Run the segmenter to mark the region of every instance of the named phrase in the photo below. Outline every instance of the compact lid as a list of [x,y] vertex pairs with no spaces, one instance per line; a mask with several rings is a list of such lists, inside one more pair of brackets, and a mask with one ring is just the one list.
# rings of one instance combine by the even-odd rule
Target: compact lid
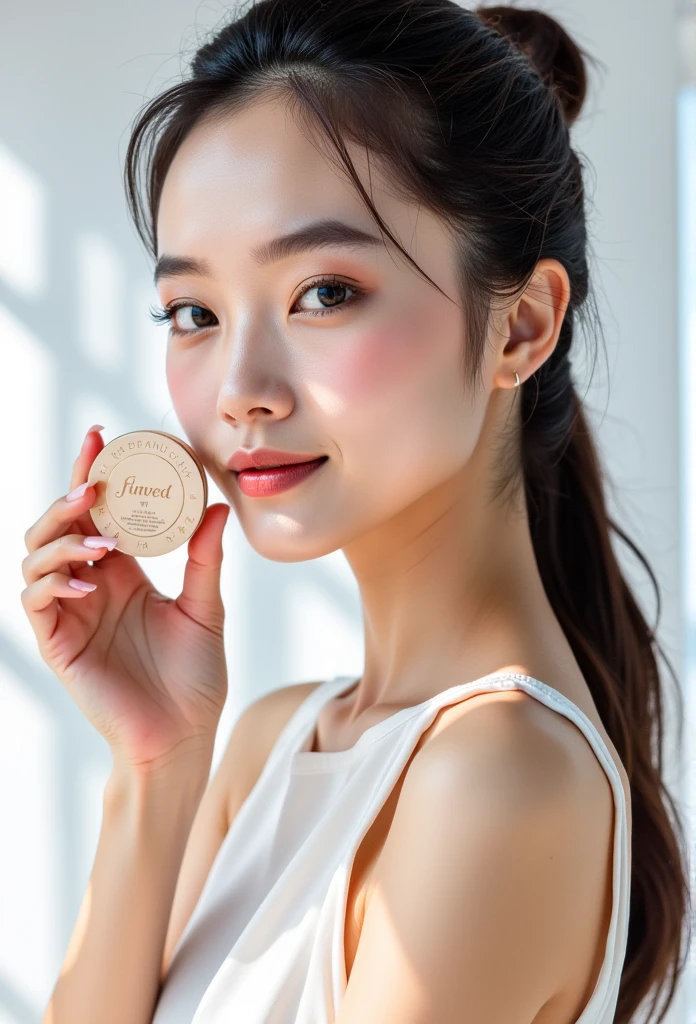
[[117,549],[131,555],[158,555],[175,548],[189,539],[201,523],[207,503],[207,480],[204,468],[192,448],[181,439],[171,434],[154,430],[139,430],[120,435],[107,443],[90,467],[88,482],[94,485],[97,493],[90,514],[100,534],[118,539]]

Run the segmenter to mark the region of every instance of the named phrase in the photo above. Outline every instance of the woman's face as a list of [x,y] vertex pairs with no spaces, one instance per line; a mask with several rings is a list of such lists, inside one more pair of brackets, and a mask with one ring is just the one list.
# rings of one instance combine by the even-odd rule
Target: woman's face
[[[179,422],[213,479],[234,508],[249,542],[263,556],[283,562],[310,559],[350,545],[441,487],[460,498],[467,463],[479,438],[491,382],[474,396],[466,391],[463,375],[464,322],[458,290],[453,239],[441,221],[427,211],[388,193],[358,147],[349,148],[357,169],[380,214],[416,262],[441,287],[444,295],[420,276],[391,243],[384,244],[376,224],[349,181],[293,119],[284,103],[264,98],[215,127],[199,125],[182,144],[167,175],[158,215],[158,255],[205,261],[206,272],[161,276],[158,285],[162,305],[179,304],[171,326],[186,332],[169,336],[166,377]],[[289,490],[260,497],[245,494],[227,462],[235,452],[264,446],[326,459],[320,468]],[[348,243],[337,238],[302,250],[261,252],[269,241],[327,219],[371,235],[374,241]]]

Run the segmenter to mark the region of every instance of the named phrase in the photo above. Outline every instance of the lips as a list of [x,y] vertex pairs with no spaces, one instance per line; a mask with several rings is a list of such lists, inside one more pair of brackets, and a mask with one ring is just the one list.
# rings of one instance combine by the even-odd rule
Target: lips
[[252,450],[238,450],[227,463],[228,468],[236,472],[253,469],[259,470],[311,462],[326,456],[318,456],[314,453],[293,453],[270,448],[257,448]]
[[241,470],[236,473],[237,482],[242,493],[250,497],[268,497],[282,493],[294,487],[315,473],[328,460],[328,456],[321,456],[305,462],[286,464],[275,468],[267,467],[260,469],[253,469]]

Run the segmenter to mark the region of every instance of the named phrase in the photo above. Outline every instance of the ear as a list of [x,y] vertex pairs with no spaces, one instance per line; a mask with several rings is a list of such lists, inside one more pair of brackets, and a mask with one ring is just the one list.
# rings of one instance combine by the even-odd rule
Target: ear
[[570,284],[567,272],[561,263],[554,259],[545,259],[538,262],[533,275],[525,290],[512,306],[508,307],[502,312],[499,329],[506,343],[500,351],[494,382],[497,387],[508,388],[515,383],[515,369],[522,383],[534,373],[549,357],[555,348],[570,298]]

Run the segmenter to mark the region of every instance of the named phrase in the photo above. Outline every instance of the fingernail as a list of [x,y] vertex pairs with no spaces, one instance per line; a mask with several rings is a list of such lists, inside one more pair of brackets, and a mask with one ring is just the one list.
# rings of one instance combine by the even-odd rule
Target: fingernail
[[100,536],[88,536],[83,539],[83,545],[92,548],[100,548],[105,547],[112,551],[115,548],[118,542],[118,538],[112,538]]
[[92,584],[75,578],[71,578],[68,580],[68,584],[75,589],[82,591],[92,591],[96,588],[97,584]]
[[89,428],[85,435],[83,439],[83,443],[81,449],[81,453],[85,449],[89,435],[92,432],[99,431],[105,428],[99,424],[95,424]]
[[91,486],[89,482],[85,482],[66,495],[66,501],[73,501],[78,499],[82,497],[85,493],[87,488]]

